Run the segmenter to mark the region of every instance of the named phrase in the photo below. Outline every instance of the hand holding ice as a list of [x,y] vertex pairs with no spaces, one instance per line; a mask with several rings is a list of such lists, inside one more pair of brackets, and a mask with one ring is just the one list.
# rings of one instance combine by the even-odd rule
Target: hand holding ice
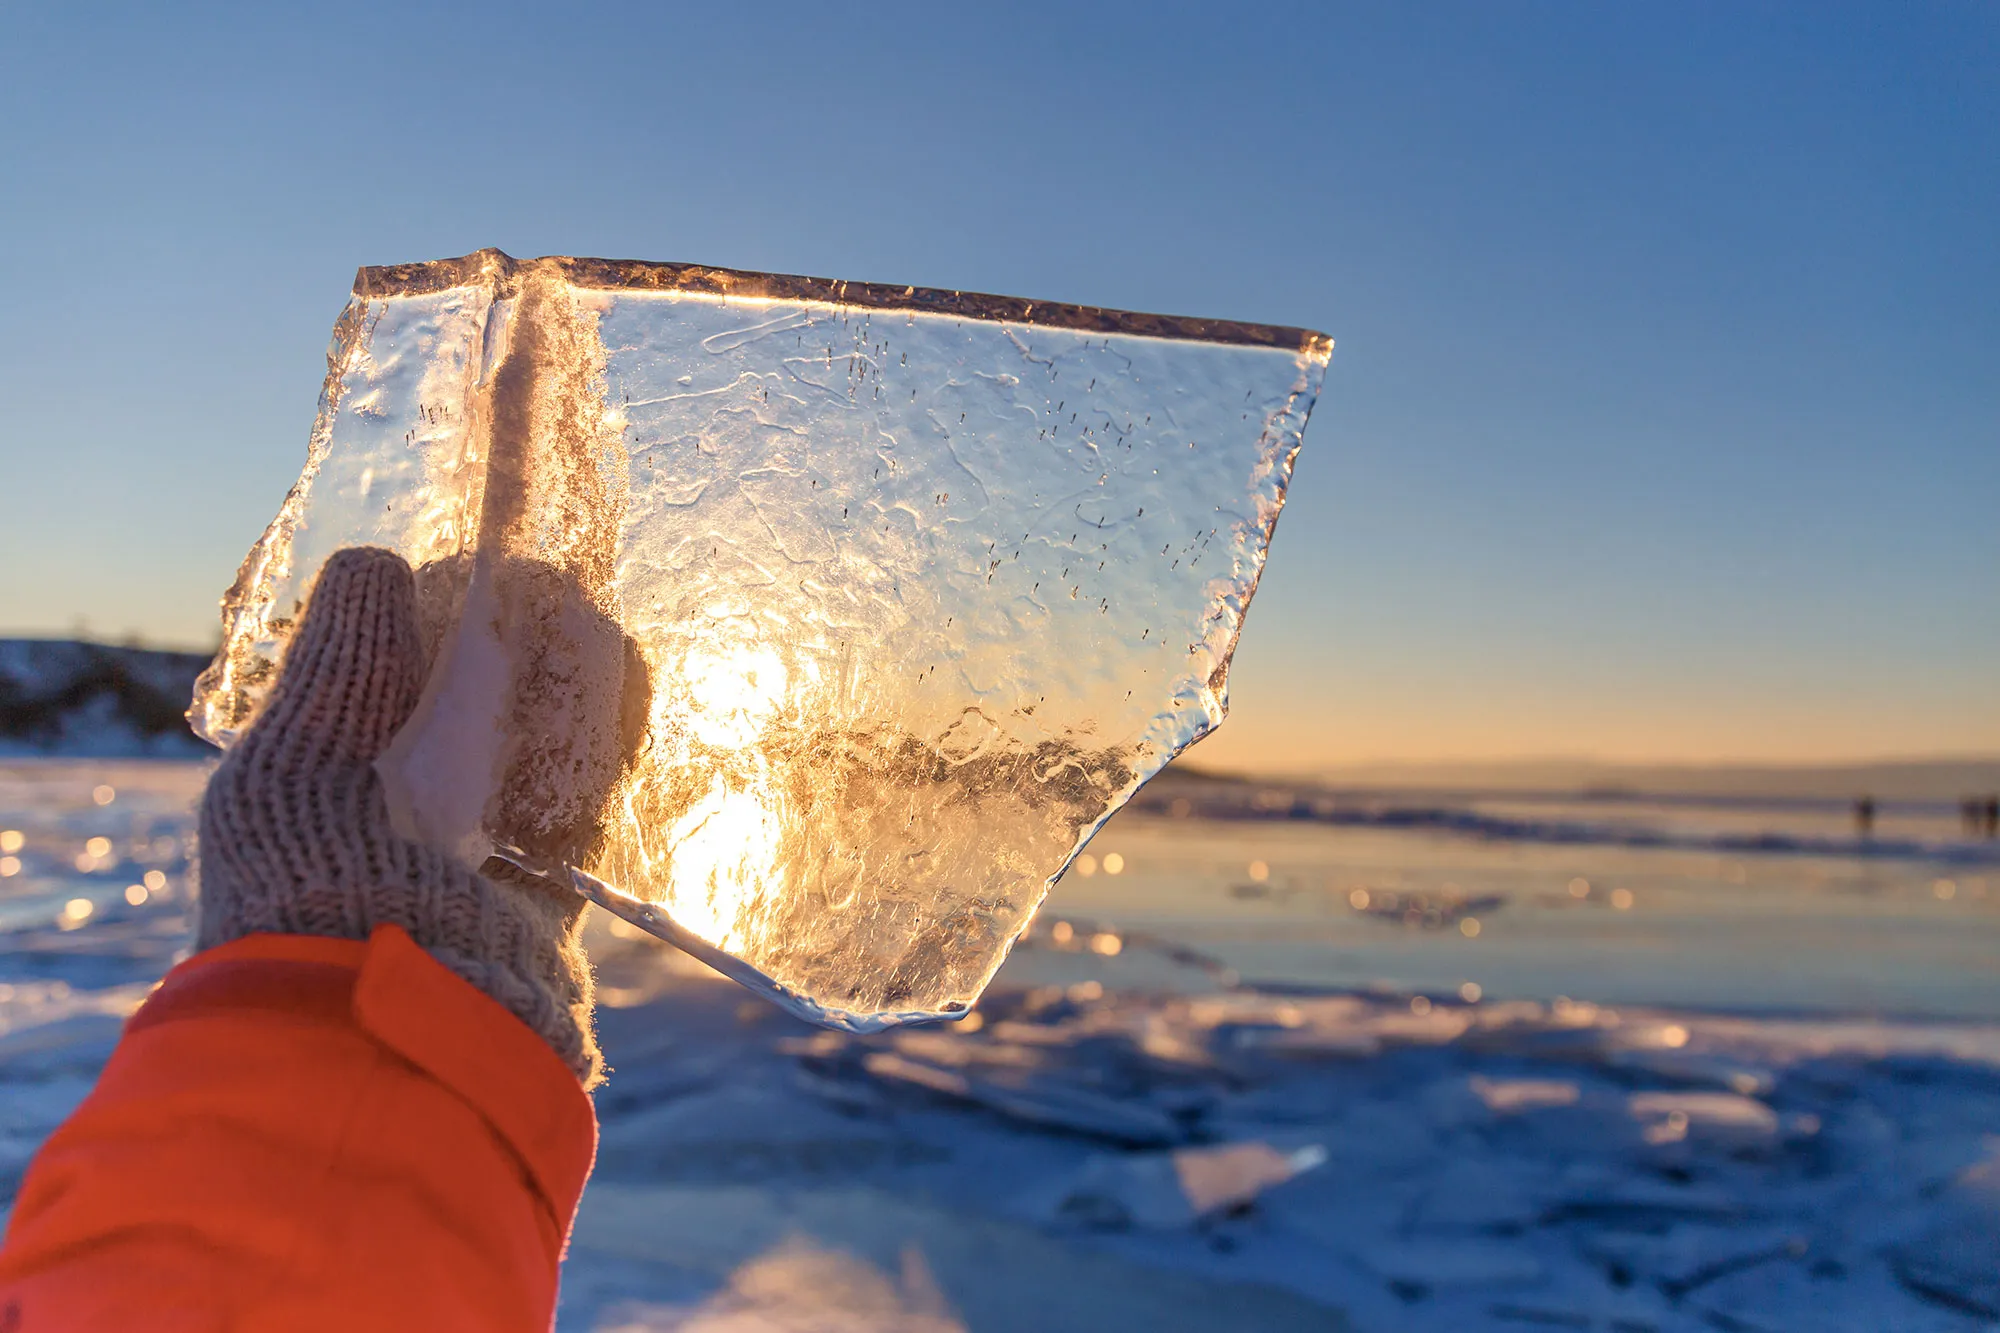
[[[823,1020],[859,1025],[961,1012],[975,1000],[1067,860],[1144,779],[1222,719],[1227,667],[1331,345],[1321,334],[692,267],[563,259],[517,262],[490,250],[461,260],[362,272],[329,352],[329,376],[305,471],[225,600],[226,642],[190,714],[204,736],[226,745],[255,717],[313,573],[335,548],[366,542],[403,552],[419,570],[432,666],[424,701],[382,765],[404,822],[471,861],[494,851],[543,870],[569,865],[601,903],[704,952]],[[600,807],[601,777],[622,760],[625,775]]]

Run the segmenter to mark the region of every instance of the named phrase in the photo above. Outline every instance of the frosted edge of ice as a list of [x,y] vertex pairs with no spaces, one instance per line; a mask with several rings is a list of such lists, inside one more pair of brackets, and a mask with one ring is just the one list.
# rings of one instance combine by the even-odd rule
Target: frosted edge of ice
[[940,315],[992,323],[1020,323],[1092,333],[1144,336],[1293,350],[1323,365],[1329,360],[1334,340],[1323,332],[1292,326],[1159,314],[957,290],[789,275],[668,261],[613,260],[551,255],[521,261],[491,246],[457,258],[358,269],[352,291],[358,301],[430,294],[490,277],[504,282],[542,265],[556,266],[570,285],[582,289],[652,291]]
[[305,513],[317,475],[329,452],[348,374],[367,345],[368,302],[356,295],[337,317],[325,356],[327,368],[301,474],[288,490],[279,510],[244,557],[233,582],[221,598],[222,644],[209,667],[197,679],[185,717],[197,738],[224,750],[238,741],[258,710],[243,707],[246,690],[261,684],[260,669],[273,671],[282,659],[282,642],[276,660],[247,655],[236,649],[246,623],[257,617],[260,647],[270,641],[269,613],[272,589],[290,573],[293,538]]

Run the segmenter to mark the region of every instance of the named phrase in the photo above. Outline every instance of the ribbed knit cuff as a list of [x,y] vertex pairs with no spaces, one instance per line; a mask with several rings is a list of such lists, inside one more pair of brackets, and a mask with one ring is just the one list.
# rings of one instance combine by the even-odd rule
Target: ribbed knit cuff
[[[589,1088],[601,1079],[602,1061],[592,1030],[593,980],[579,937],[581,913],[579,901],[556,886],[539,887],[525,876],[503,885],[437,857],[410,879],[353,885],[288,881],[279,876],[244,889],[239,855],[203,853],[196,947],[204,949],[252,934],[290,934],[366,940],[378,924],[398,925],[444,966],[501,1004],[542,1037]],[[221,846],[210,816],[210,803],[202,821],[204,848]]]

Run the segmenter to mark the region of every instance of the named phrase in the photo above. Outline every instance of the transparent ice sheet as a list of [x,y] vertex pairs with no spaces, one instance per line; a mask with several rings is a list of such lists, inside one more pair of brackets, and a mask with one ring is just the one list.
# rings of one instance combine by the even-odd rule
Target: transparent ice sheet
[[1073,855],[1146,778],[1223,719],[1226,670],[1332,345],[1318,333],[682,266],[557,259],[520,262],[487,250],[464,259],[362,272],[329,350],[329,374],[304,473],[224,600],[225,644],[189,714],[200,734],[225,747],[255,719],[317,569],[341,546],[386,545],[416,565],[433,666],[424,701],[380,766],[400,825],[474,862],[496,853],[540,871],[565,870],[596,901],[824,1023],[857,1028],[965,1012]]

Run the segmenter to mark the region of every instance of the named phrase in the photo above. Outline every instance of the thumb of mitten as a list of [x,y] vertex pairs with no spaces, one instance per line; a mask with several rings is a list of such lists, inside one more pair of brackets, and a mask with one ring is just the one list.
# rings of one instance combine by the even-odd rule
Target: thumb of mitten
[[338,550],[323,566],[264,716],[247,741],[264,752],[265,762],[296,772],[311,772],[325,766],[373,763],[413,711],[423,684],[424,664],[416,612],[414,581],[410,566],[396,553],[373,546]]
[[278,907],[306,886],[384,874],[382,840],[365,836],[375,824],[387,825],[372,762],[415,707],[424,674],[410,567],[397,555],[378,548],[351,548],[333,554],[318,579],[264,712],[212,776],[201,807],[202,907],[198,937],[205,947],[238,928],[296,929]]

